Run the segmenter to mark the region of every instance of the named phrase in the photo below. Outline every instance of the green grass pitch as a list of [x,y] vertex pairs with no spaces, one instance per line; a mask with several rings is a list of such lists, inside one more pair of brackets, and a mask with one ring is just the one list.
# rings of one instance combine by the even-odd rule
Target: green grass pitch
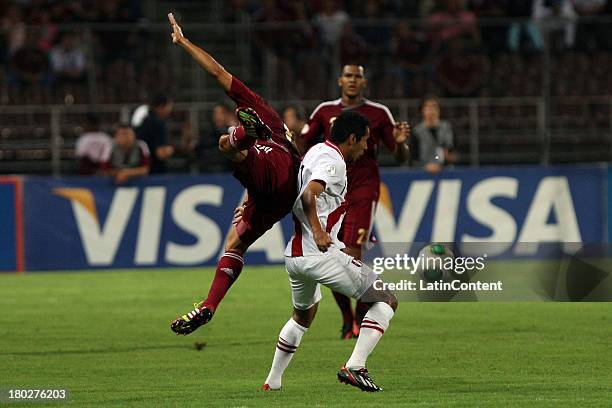
[[[194,406],[404,406],[427,407],[452,406],[608,406],[612,400],[612,303],[403,303],[368,363],[372,376],[386,391],[371,395],[337,382],[336,371],[349,356],[354,342],[339,340],[340,315],[327,288],[316,321],[305,337],[285,375],[282,391],[267,393],[258,390],[268,373],[279,331],[291,312],[290,293],[286,274],[281,267],[247,267],[209,325],[186,337],[176,337],[169,329],[169,322],[206,294],[213,270],[201,269],[11,274],[0,276],[0,388],[68,388],[70,400],[58,404],[34,402],[14,404],[19,407],[55,405],[92,406]],[[206,341],[206,346],[198,352],[193,343]]]

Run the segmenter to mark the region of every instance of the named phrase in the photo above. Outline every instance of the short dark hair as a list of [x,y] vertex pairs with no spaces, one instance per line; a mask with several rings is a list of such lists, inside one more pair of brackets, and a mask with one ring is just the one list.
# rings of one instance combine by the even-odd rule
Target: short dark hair
[[120,130],[125,129],[129,129],[133,130],[133,128],[129,123],[125,122],[118,122],[120,123],[116,123],[113,129],[113,134],[115,134]]
[[171,102],[171,98],[168,95],[160,93],[156,93],[158,94],[153,95],[150,101],[149,105],[152,109],[164,106]]
[[429,95],[427,96],[421,100],[419,108],[420,112],[424,108],[425,104],[429,102],[433,102],[437,104],[439,108],[441,107],[440,102],[438,97],[434,95]]
[[286,106],[283,110],[283,114],[285,113],[284,112],[290,109],[293,109],[295,113],[298,120],[305,120],[306,118],[306,113],[303,107],[299,105],[295,105],[291,104]]
[[331,140],[336,144],[342,144],[347,140],[351,134],[355,134],[357,141],[361,140],[365,135],[370,124],[369,120],[367,118],[356,111],[352,110],[346,110],[339,115],[333,122],[331,130]]
[[345,67],[350,66],[355,66],[361,68],[363,71],[365,76],[365,70],[366,72],[365,66],[361,63],[354,61],[350,61],[345,63],[341,66],[340,72],[341,76],[344,71]]

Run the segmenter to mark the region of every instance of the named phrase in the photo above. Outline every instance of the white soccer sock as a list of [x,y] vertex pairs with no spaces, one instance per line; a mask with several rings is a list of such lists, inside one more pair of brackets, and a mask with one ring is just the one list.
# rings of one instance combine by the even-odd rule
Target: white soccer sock
[[269,385],[271,389],[280,389],[282,376],[285,370],[288,366],[292,358],[294,353],[299,345],[303,334],[309,329],[300,325],[291,318],[290,318],[281,330],[280,334],[271,368],[265,383]]
[[384,332],[388,327],[390,321],[394,314],[394,310],[387,303],[377,302],[372,305],[366,314],[361,324],[359,336],[352,354],[345,366],[348,368],[359,369],[365,367],[366,361],[368,357],[374,349]]

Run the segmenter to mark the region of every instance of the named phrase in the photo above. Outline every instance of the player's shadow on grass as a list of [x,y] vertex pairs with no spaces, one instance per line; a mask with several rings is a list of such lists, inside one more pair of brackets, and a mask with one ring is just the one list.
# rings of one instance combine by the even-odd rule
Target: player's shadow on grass
[[135,347],[115,348],[99,349],[77,350],[67,350],[45,351],[8,352],[0,352],[0,355],[7,356],[28,356],[51,355],[68,355],[91,354],[120,353],[127,353],[137,351],[157,350],[176,349],[190,349],[195,350],[194,345],[192,344],[178,344],[176,345],[141,346]]
[[[226,347],[241,347],[247,344],[252,346],[255,345],[265,345],[270,344],[270,340],[258,340],[260,341],[238,342],[225,342],[222,344],[214,344],[200,343],[202,347],[198,347],[192,343],[186,344],[144,346],[117,348],[78,350],[35,351],[15,352],[0,352],[0,356],[34,356],[57,355],[75,355],[94,354],[117,353],[127,353],[137,351],[162,350],[179,349],[186,349],[198,351],[203,348]],[[322,338],[318,339],[312,339],[310,343],[325,343],[330,341],[330,338]]]

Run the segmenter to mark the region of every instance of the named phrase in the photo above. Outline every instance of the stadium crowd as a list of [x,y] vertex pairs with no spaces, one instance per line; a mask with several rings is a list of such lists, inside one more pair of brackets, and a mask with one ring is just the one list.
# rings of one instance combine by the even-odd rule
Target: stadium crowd
[[[612,88],[607,71],[611,63],[612,27],[612,0],[420,0],[408,1],[386,0],[301,0],[293,2],[234,0],[223,9],[222,20],[228,23],[260,23],[251,35],[255,63],[253,69],[261,68],[262,50],[272,53],[286,66],[287,81],[293,81],[299,97],[324,98],[328,88],[325,80],[299,84],[305,73],[312,77],[326,77],[330,67],[348,62],[360,62],[368,66],[372,97],[419,97],[431,93],[443,96],[533,96],[541,93],[542,53],[547,42],[544,27],[549,19],[556,16],[565,19],[549,26],[554,60],[553,95],[603,94]],[[92,96],[84,78],[93,75],[99,102],[138,102],[152,89],[169,85],[169,71],[163,64],[155,64],[155,50],[146,45],[147,31],[132,23],[145,22],[139,1],[123,0],[81,2],[66,0],[0,1],[2,13],[0,44],[3,102],[17,104],[63,101],[68,93],[82,103]],[[85,30],[90,23],[130,24],[131,28],[104,28],[96,24],[92,30]],[[61,26],[72,23],[85,24],[82,29],[67,32]]]
[[[90,103],[94,92],[98,102],[115,102],[134,101],[141,97],[142,90],[164,80],[164,72],[156,67],[147,47],[143,47],[142,37],[146,37],[146,32],[139,31],[135,23],[143,22],[141,6],[142,2],[134,0],[88,1],[60,0],[54,1],[40,0],[4,1],[0,2],[0,88],[2,102],[12,104],[69,103]],[[88,86],[87,80],[91,80],[95,87]]]
[[[198,13],[184,13],[184,23],[228,23],[228,32],[237,35],[241,23],[254,23],[247,34],[251,64],[248,68],[254,88],[266,96],[266,65],[272,55],[278,64],[273,83],[285,92],[277,97],[286,100],[324,100],[336,97],[335,80],[339,67],[348,62],[363,64],[367,68],[368,96],[374,99],[420,99],[427,95],[442,97],[541,97],[547,83],[552,96],[612,95],[612,77],[608,73],[612,66],[612,0],[299,0],[288,2],[277,0],[232,0],[197,3]],[[177,101],[190,102],[200,101],[169,64],[158,63],[169,58],[168,49],[158,44],[166,42],[168,33],[153,26],[164,14],[155,17],[137,0],[78,1],[70,0],[0,0],[0,101],[4,105],[119,103],[141,103],[149,100],[160,90],[175,95]],[[190,158],[187,168],[203,171],[227,170],[226,163],[190,159],[216,147],[208,142],[232,121],[218,94],[198,93],[209,102],[222,103],[200,119],[200,134],[193,135],[187,118],[171,118],[170,134],[182,140],[178,153]],[[585,106],[552,106],[551,111],[568,118],[569,122],[556,122],[559,126],[583,128],[609,126],[609,113],[605,104]],[[509,118],[502,125],[509,129],[518,126],[514,118],[524,114],[516,108],[489,108],[491,117]],[[220,34],[211,28],[202,35],[211,37],[212,46]],[[295,106],[298,117],[310,114],[300,106]],[[2,134],[11,135],[19,130],[15,126]],[[224,60],[232,51],[216,53]],[[177,9],[190,1],[175,1]],[[452,116],[465,116],[465,111],[458,112]],[[413,117],[413,127],[418,124],[418,117]],[[102,117],[103,127],[111,126]]]

